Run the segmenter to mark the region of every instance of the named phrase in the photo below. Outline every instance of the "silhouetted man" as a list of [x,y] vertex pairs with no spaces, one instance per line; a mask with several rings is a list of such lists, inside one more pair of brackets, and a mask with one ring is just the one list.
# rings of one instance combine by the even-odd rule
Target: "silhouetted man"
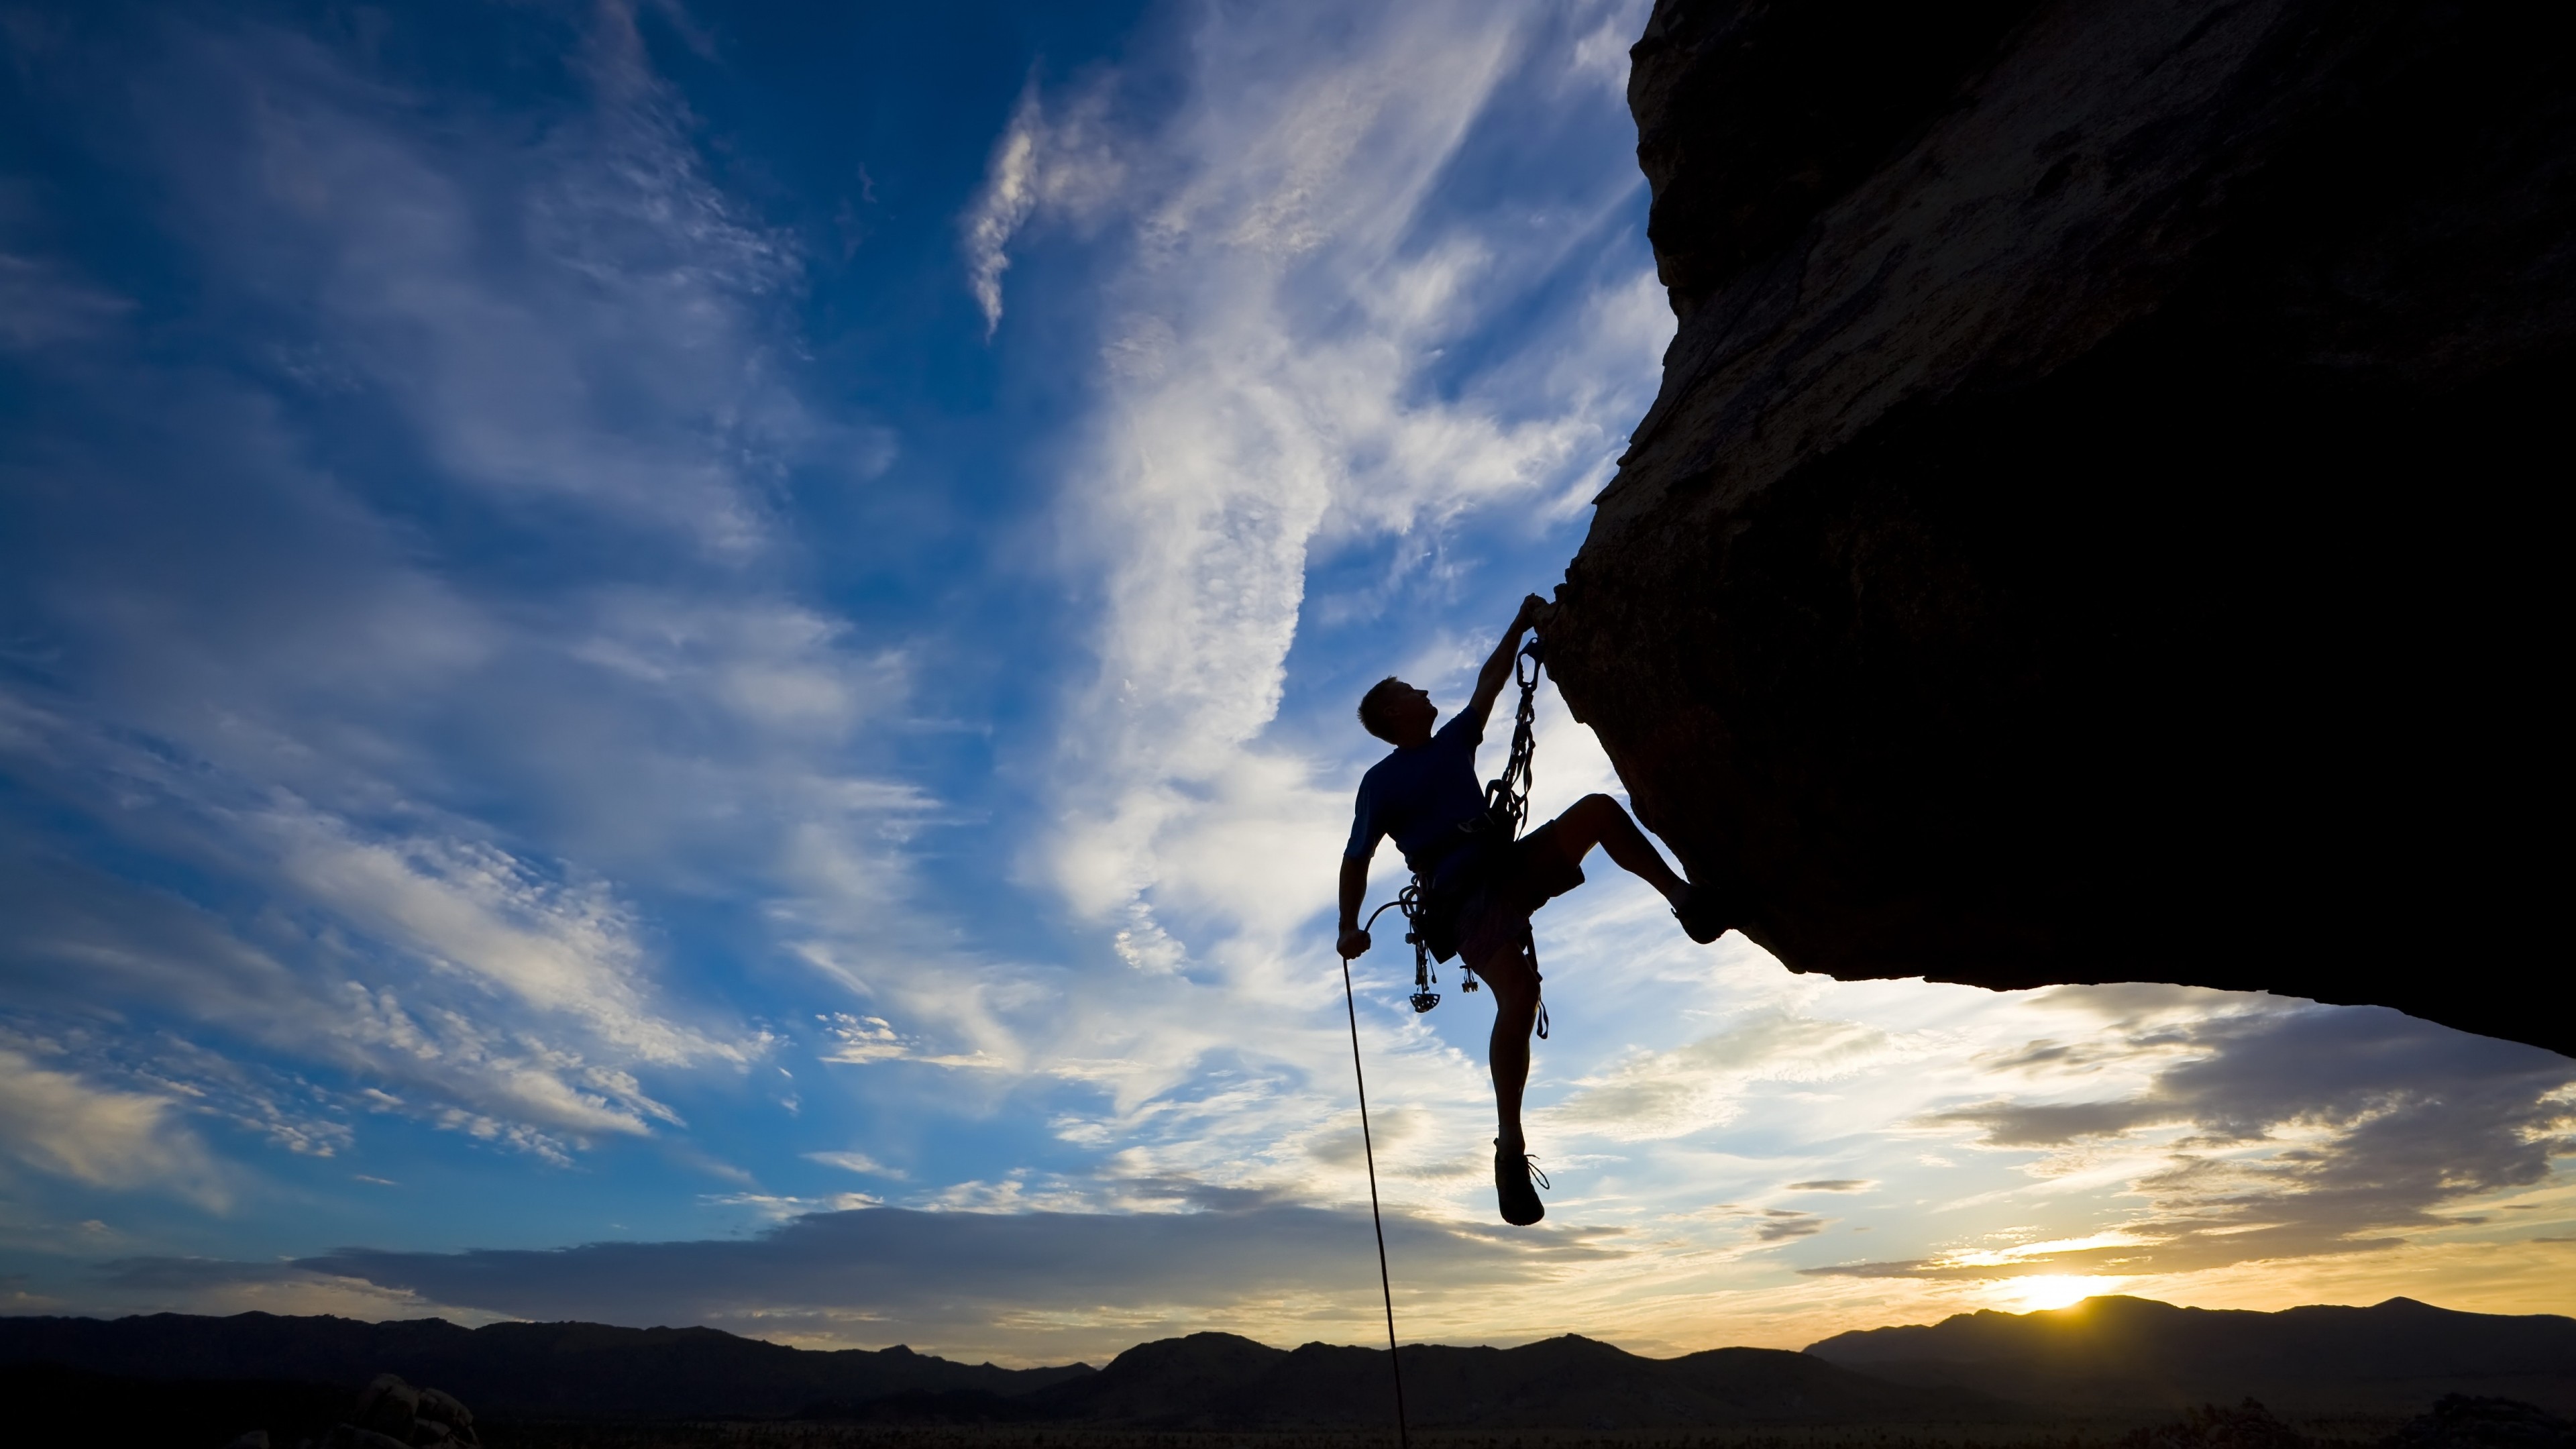
[[1728,926],[1716,896],[1681,879],[1614,798],[1594,793],[1514,842],[1489,821],[1485,793],[1475,777],[1475,754],[1493,705],[1512,673],[1522,637],[1550,605],[1531,594],[1481,671],[1466,709],[1435,733],[1438,711],[1424,692],[1390,676],[1371,688],[1359,702],[1359,720],[1369,732],[1397,748],[1365,774],[1357,795],[1354,825],[1340,870],[1338,951],[1346,960],[1367,952],[1372,942],[1357,920],[1366,896],[1370,861],[1381,838],[1392,836],[1425,889],[1425,937],[1443,960],[1453,950],[1491,986],[1498,1010],[1488,1052],[1500,1120],[1494,1170],[1502,1217],[1515,1225],[1535,1224],[1545,1213],[1533,1187],[1520,1110],[1530,1061],[1529,1042],[1540,1000],[1540,979],[1529,943],[1529,917],[1543,903],[1583,882],[1580,862],[1594,845],[1664,895],[1693,941],[1713,942]]

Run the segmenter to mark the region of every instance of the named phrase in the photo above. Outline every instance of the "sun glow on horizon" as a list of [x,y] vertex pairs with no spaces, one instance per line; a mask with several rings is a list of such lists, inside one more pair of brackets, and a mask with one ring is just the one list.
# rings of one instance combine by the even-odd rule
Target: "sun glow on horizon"
[[1999,1286],[2007,1302],[2014,1311],[2026,1312],[2069,1307],[2089,1297],[2116,1293],[2126,1280],[2112,1277],[2065,1275],[2035,1275],[2008,1280]]

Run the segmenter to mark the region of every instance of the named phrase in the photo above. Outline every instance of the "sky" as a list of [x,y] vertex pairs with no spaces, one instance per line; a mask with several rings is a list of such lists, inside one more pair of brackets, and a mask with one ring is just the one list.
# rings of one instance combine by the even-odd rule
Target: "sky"
[[[292,1312],[709,1325],[784,1342],[1050,1364],[1206,1328],[1282,1343],[1370,1341],[1380,1310],[1331,909],[1356,777],[1384,750],[1351,717],[1366,685],[1399,672],[1453,707],[1523,593],[1552,588],[1656,383],[1673,320],[1654,276],[1623,88],[1638,0],[834,4],[490,0],[414,5],[81,2],[0,10],[0,1312]],[[2576,1312],[2576,1061],[2376,1010],[2143,984],[2021,992],[1797,976],[1740,936],[1692,946],[1651,892],[1601,860],[1536,922],[1554,1033],[1537,1047],[1529,1136],[1554,1185],[1539,1229],[1495,1218],[1481,993],[1415,1016],[1400,944],[1355,963],[1397,1316],[1408,1339],[1505,1345],[1573,1331],[1657,1355],[2124,1292],[2219,1308],[2412,1298],[2490,1312]],[[1597,744],[1541,687],[1535,810],[1620,786]],[[2427,939],[2424,970],[2476,971]]]

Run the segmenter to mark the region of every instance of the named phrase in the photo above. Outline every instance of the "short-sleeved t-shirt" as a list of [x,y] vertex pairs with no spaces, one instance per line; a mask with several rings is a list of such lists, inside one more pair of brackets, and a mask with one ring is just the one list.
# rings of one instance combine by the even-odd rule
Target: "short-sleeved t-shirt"
[[1358,790],[1353,828],[1345,853],[1346,858],[1365,860],[1373,855],[1380,838],[1392,836],[1417,875],[1437,865],[1456,845],[1460,827],[1479,819],[1485,812],[1485,796],[1474,774],[1475,755],[1482,736],[1482,724],[1463,713],[1443,726],[1423,745],[1395,750],[1365,773]]

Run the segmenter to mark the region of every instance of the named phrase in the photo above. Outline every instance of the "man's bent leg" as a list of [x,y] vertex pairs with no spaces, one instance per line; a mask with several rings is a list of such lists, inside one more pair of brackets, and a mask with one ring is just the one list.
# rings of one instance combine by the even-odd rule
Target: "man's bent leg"
[[1659,851],[1613,797],[1597,793],[1583,797],[1554,821],[1556,840],[1570,862],[1578,864],[1595,844],[1600,845],[1615,863],[1655,887],[1675,908],[1683,904],[1690,886],[1664,861]]

